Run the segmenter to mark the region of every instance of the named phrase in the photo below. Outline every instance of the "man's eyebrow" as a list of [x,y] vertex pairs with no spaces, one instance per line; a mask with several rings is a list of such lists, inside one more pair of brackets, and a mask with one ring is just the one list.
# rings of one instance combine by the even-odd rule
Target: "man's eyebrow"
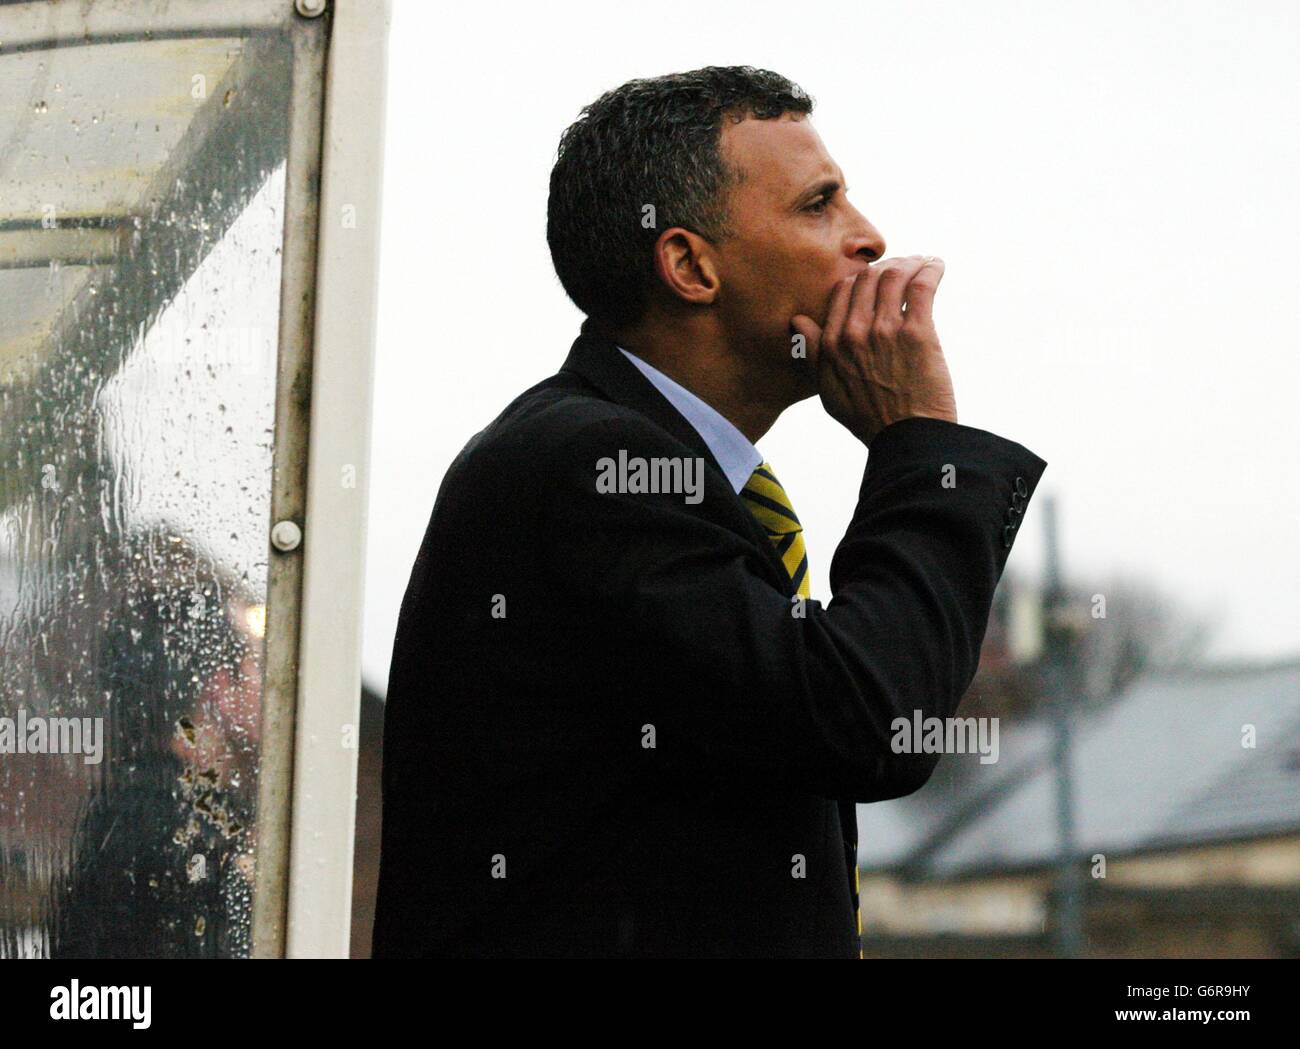
[[802,192],[795,201],[796,208],[810,202],[820,196],[824,195],[829,197],[842,188],[842,184],[839,179],[833,177],[822,180]]

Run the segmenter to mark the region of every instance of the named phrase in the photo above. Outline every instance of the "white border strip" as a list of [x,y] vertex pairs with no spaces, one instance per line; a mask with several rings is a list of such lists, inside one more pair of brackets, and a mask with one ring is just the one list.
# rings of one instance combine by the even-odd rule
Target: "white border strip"
[[[327,62],[307,502],[303,534],[304,564],[286,951],[288,957],[347,957],[349,953],[360,686],[361,630],[380,220],[381,174],[391,0],[331,0],[332,29]],[[344,484],[347,468],[352,467],[354,487]]]

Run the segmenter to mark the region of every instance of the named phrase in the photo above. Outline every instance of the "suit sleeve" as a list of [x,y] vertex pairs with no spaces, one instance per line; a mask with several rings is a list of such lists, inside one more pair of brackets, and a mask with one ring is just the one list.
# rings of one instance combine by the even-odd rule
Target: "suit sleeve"
[[873,440],[855,512],[831,564],[832,600],[795,605],[774,578],[770,561],[735,519],[744,510],[730,490],[709,492],[694,506],[681,495],[597,491],[597,463],[606,456],[681,457],[689,450],[650,424],[619,418],[591,421],[558,445],[547,468],[546,528],[554,575],[570,611],[613,651],[601,656],[635,675],[640,695],[652,697],[659,753],[679,769],[781,784],[831,798],[867,802],[902,796],[920,788],[932,774],[938,755],[893,753],[894,719],[952,716],[976,672],[992,599],[1020,518],[1047,463],[1022,446],[983,430],[933,419],[912,418],[890,425]]

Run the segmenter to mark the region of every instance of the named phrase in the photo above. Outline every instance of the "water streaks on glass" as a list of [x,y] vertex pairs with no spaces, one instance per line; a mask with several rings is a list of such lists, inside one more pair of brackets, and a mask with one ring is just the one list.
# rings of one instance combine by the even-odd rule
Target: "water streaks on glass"
[[292,49],[285,35],[259,32],[245,36],[123,40],[0,53],[0,956],[243,956],[249,954],[262,687],[284,184]]

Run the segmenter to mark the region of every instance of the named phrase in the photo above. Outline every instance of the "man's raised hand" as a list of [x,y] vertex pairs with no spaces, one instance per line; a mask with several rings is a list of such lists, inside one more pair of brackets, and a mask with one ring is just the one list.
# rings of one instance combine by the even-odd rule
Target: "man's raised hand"
[[914,256],[887,259],[837,283],[833,291],[824,328],[805,315],[794,316],[791,326],[805,338],[824,406],[829,414],[867,444],[885,427],[902,419],[921,416],[958,422],[951,377],[932,319],[933,298],[945,270],[941,258]]

